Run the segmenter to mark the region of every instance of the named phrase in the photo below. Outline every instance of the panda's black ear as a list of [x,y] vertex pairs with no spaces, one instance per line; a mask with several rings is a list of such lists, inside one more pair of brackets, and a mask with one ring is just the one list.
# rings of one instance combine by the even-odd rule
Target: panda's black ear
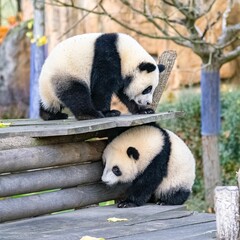
[[165,70],[165,66],[161,64],[158,64],[158,66],[159,72],[163,72]]
[[127,154],[129,157],[130,159],[132,156],[133,159],[138,160],[140,155],[137,149],[133,147],[129,147],[127,150]]
[[156,68],[157,67],[153,64],[149,62],[143,62],[138,66],[141,72],[142,71],[147,71],[148,73],[153,72]]

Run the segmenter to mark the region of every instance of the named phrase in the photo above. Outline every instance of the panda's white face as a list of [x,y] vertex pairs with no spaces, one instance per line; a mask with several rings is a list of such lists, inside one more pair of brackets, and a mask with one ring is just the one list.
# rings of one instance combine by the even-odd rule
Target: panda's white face
[[144,105],[144,106],[152,104],[153,96],[153,94],[158,84],[159,80],[159,71],[162,71],[166,68],[162,65],[158,66],[152,63],[148,62],[142,62],[137,68],[135,72],[132,75],[131,83],[129,85],[125,90],[125,94],[129,97],[129,99],[133,100],[139,105]]
[[120,182],[125,183],[133,181],[136,177],[138,173],[138,170],[136,162],[139,158],[139,152],[133,147],[129,147],[126,152],[122,152],[121,149],[113,148],[115,147],[110,146],[105,149],[103,156],[103,162],[105,166],[102,177],[102,181],[106,184],[108,185],[112,185],[116,184]]

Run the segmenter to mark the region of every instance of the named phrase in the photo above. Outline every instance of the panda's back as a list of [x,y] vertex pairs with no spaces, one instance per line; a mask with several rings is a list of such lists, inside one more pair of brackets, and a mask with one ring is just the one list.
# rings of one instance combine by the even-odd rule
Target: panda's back
[[156,191],[157,195],[160,195],[161,191],[163,194],[165,191],[169,191],[169,189],[182,187],[187,189],[191,189],[194,182],[195,176],[195,160],[190,150],[184,142],[177,135],[172,132],[168,130],[166,130],[169,136],[171,144],[171,149],[170,158],[168,164],[168,170],[167,177],[165,177]]
[[41,80],[52,81],[48,77],[44,78],[44,75],[63,75],[67,74],[78,77],[80,79],[84,80],[88,85],[90,81],[91,68],[94,55],[94,46],[96,39],[102,34],[98,33],[88,34],[78,35],[67,39],[58,44],[51,52],[43,65],[42,74],[43,75]]

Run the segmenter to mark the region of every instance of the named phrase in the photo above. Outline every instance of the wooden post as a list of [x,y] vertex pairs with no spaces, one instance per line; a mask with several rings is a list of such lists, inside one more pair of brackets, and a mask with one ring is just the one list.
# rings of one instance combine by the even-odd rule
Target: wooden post
[[237,173],[237,177],[239,190],[240,190],[240,168]]
[[205,192],[205,197],[207,205],[212,208],[214,205],[214,190],[217,185],[221,185],[220,168],[220,164],[218,150],[218,136],[220,129],[220,84],[219,67],[212,68],[208,67],[204,68],[203,66],[201,74],[201,127],[202,139],[203,161],[204,174]]
[[[45,45],[41,46],[37,46],[36,42],[32,44],[31,49],[31,70],[30,75],[31,73],[30,80],[30,105],[29,114],[30,118],[39,118],[39,100],[38,81],[42,66],[44,62],[45,58]],[[44,19],[45,21],[44,7],[45,9],[45,1],[40,1],[34,0],[33,5],[34,3],[34,39],[36,40],[41,37],[44,36],[45,28]]]
[[239,236],[239,215],[240,217],[239,210],[239,190],[237,186],[227,186],[225,187],[216,187],[215,192],[215,208],[216,214],[217,234],[217,238],[220,240],[237,240]]

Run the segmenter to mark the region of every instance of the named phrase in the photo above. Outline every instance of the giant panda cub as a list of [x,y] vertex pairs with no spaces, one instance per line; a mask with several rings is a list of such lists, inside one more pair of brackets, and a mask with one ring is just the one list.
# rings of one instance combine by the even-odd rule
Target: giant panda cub
[[147,107],[152,101],[153,93],[159,81],[159,73],[165,69],[163,65],[157,65],[155,61],[143,48],[138,42],[126,34],[116,33],[105,34],[99,33],[91,33],[72,37],[58,44],[52,51],[44,63],[39,79],[39,88],[41,104],[40,107],[40,116],[45,120],[64,119],[69,116],[61,111],[66,106],[78,120],[84,115],[98,118],[121,115],[119,110],[110,109],[111,99],[114,92],[124,104],[129,104],[135,113],[155,113],[152,109]]
[[159,204],[172,205],[179,205],[184,203],[188,198],[191,192],[195,177],[195,161],[191,152],[187,146],[179,137],[169,130],[165,130],[154,124],[149,125],[144,125],[131,128],[122,133],[111,141],[104,150],[102,158],[103,159],[104,169],[102,176],[102,181],[110,186],[119,183],[126,183],[130,184],[126,199],[118,204],[118,207],[123,208],[140,206],[147,202],[152,201]]

